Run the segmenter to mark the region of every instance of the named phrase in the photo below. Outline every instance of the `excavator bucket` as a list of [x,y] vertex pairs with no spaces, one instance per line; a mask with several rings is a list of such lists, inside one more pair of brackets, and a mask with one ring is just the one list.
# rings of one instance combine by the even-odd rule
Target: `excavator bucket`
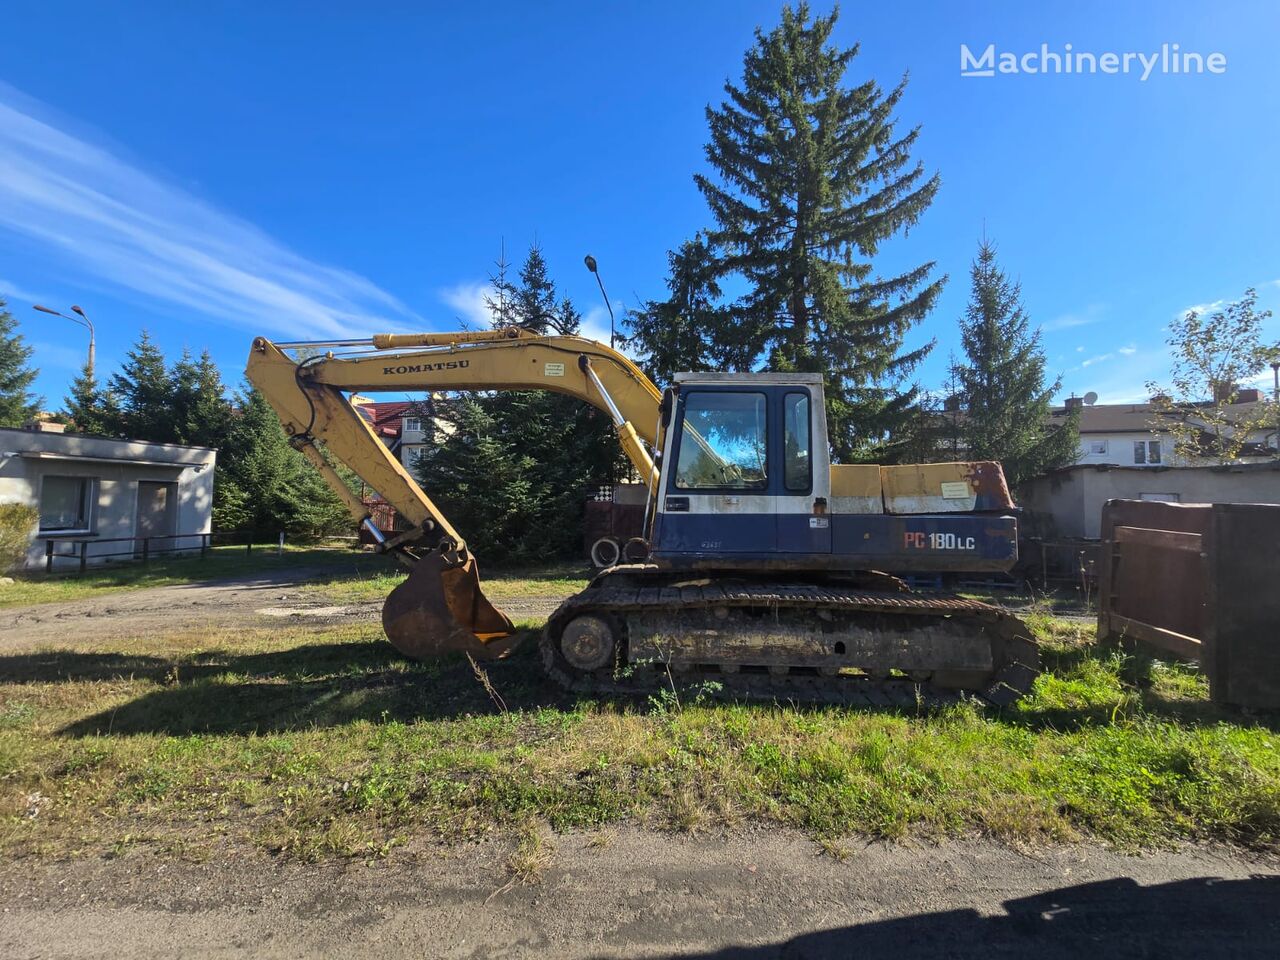
[[460,565],[450,566],[437,550],[420,558],[406,580],[390,593],[384,605],[382,618],[385,632],[395,648],[410,658],[424,660],[454,653],[466,653],[476,659],[492,660],[506,656],[519,641],[511,620],[488,600],[482,592],[475,560],[470,558]]

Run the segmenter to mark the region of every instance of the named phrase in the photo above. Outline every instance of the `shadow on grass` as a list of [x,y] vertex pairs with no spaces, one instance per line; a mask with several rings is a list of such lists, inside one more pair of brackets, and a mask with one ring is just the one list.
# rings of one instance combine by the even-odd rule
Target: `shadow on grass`
[[[130,734],[267,733],[317,726],[340,726],[356,721],[439,719],[499,712],[465,659],[453,657],[432,664],[406,661],[384,640],[300,646],[288,650],[250,654],[212,651],[189,657],[166,658],[113,653],[47,652],[0,657],[0,676],[12,683],[45,683],[142,679],[161,685],[123,705],[84,718],[58,731],[67,735]],[[509,710],[535,709],[546,706],[572,707],[575,700],[543,676],[532,635],[509,660],[482,665]]]
[[[60,730],[68,735],[118,734],[266,733],[317,726],[337,726],[360,720],[433,720],[499,712],[465,659],[455,657],[425,664],[406,660],[384,640],[306,645],[258,654],[216,650],[172,657],[107,652],[49,651],[0,656],[0,678],[11,684],[146,680],[157,686],[122,706],[96,713]],[[1280,714],[1249,716],[1206,700],[1165,697],[1150,689],[1149,662],[1129,662],[1124,671],[1128,698],[1121,710],[1192,725],[1209,725],[1224,721],[1280,730]],[[565,692],[543,674],[534,631],[526,631],[523,644],[508,660],[481,664],[508,711],[533,710],[545,707],[572,708],[581,697]],[[992,720],[1037,730],[1070,730],[1112,722],[1118,709],[1114,702],[1068,707],[1041,705],[1031,698],[1018,707],[987,713]],[[1045,668],[1064,675],[1110,653],[1091,646],[1047,651]],[[644,707],[644,697],[594,697]],[[857,708],[866,713],[901,714],[900,708]]]
[[1197,958],[1274,958],[1280,928],[1275,909],[1280,900],[1280,876],[1256,875],[1248,879],[1232,880],[1204,877],[1142,887],[1129,877],[1078,885],[1004,902],[1005,913],[985,916],[972,909],[956,909],[853,924],[802,934],[782,943],[673,954],[686,960],[763,960],[775,958],[892,958],[898,960],[937,958],[1037,957],[1043,959],[1087,957],[1103,960],[1124,957]]

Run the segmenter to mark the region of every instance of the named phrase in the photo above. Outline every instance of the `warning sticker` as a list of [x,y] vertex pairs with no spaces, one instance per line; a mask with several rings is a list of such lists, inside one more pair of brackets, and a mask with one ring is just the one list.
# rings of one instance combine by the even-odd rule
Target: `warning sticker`
[[941,494],[944,499],[966,499],[970,497],[971,493],[969,485],[966,481],[954,481],[941,483]]
[[565,364],[560,362],[547,362],[544,367],[544,376],[551,377],[563,377],[565,374]]
[[829,517],[815,516],[814,517],[810,517],[809,522],[811,529],[825,529],[829,527]]

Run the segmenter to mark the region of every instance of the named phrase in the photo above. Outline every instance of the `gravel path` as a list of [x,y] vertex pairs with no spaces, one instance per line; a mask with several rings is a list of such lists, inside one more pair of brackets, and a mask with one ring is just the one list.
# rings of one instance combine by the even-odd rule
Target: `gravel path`
[[[298,590],[299,586],[333,572],[321,567],[301,567],[262,572],[216,581],[107,592],[97,597],[0,609],[0,652],[56,645],[64,648],[91,647],[105,639],[124,639],[208,629],[266,627],[281,623],[329,625],[359,621],[378,622],[383,600],[339,603],[315,590]],[[546,618],[560,603],[563,595],[520,597],[498,603],[515,621]]]
[[137,853],[119,859],[0,865],[0,957],[168,957],[548,957],[862,958],[1031,957],[1275,957],[1280,936],[1280,863],[1222,849],[1194,848],[1130,858],[1085,844],[1022,854],[992,842],[963,841],[925,847],[855,843],[843,862],[821,855],[813,843],[789,831],[744,828],[725,836],[687,838],[626,827],[610,834],[606,846],[587,833],[554,837],[552,858],[539,884],[505,888],[504,862],[511,848],[506,840],[398,851],[389,862],[299,865],[248,853],[198,864],[165,861]]

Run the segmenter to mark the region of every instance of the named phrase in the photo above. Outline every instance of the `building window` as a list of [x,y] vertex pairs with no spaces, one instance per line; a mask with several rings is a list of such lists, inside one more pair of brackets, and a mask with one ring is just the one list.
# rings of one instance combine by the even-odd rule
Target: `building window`
[[1134,464],[1158,464],[1162,463],[1161,448],[1161,441],[1157,440],[1150,441],[1134,441]]
[[422,432],[421,418],[413,418],[405,418],[403,428],[405,432]]
[[39,513],[39,533],[89,532],[91,528],[92,497],[95,484],[93,478],[60,476],[44,476],[41,486]]
[[1091,455],[1100,455],[1105,456],[1108,452],[1108,440],[1090,440],[1088,443],[1088,453]]

